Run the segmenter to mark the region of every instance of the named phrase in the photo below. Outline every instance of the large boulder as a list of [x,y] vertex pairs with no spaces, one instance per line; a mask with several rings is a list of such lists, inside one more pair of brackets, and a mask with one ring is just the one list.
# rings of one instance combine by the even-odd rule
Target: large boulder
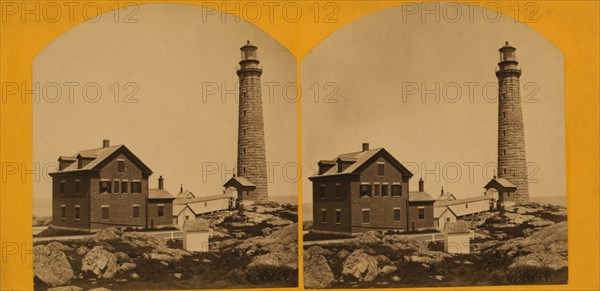
[[72,250],[72,248],[61,243],[57,241],[53,241],[45,245],[53,251],[57,250],[62,251],[68,251]]
[[319,254],[311,255],[305,253],[304,266],[304,284],[305,288],[310,289],[322,289],[331,287],[334,281],[334,275],[324,256]]
[[250,263],[246,268],[248,269],[268,267],[272,267],[279,268],[281,267],[296,270],[298,269],[298,261],[297,254],[289,251],[277,251],[253,257]]
[[377,260],[373,257],[365,253],[359,249],[350,254],[344,261],[342,265],[342,275],[347,275],[352,276],[360,281],[369,282],[373,281],[377,276],[379,272],[378,268],[378,264]]
[[512,269],[525,266],[530,267],[539,267],[537,268],[547,267],[553,270],[559,270],[565,267],[568,267],[568,263],[566,258],[558,254],[552,253],[534,253],[516,258],[509,267],[509,269]]
[[58,249],[49,247],[42,245],[34,246],[33,253],[33,266],[34,276],[41,280],[43,282],[51,286],[63,285],[71,281],[74,277],[74,273],[65,253]]
[[113,227],[111,227],[100,230],[93,235],[91,237],[92,240],[97,241],[108,241],[115,240],[119,239],[123,232],[118,229]]
[[82,264],[81,271],[84,272],[90,271],[96,275],[100,278],[110,279],[115,275],[118,270],[117,259],[115,255],[105,250],[100,246],[96,246],[86,254],[82,260]]
[[383,236],[380,232],[372,231],[368,231],[370,232],[365,232],[360,234],[352,240],[354,243],[362,245],[363,244],[373,243],[377,243],[381,241],[381,239]]

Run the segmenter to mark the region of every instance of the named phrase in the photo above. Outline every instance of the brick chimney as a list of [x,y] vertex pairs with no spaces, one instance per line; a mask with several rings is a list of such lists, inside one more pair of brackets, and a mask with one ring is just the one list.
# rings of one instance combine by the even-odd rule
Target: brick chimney
[[110,141],[108,139],[104,139],[103,142],[103,148],[106,148],[110,146]]
[[163,189],[164,185],[164,180],[162,176],[159,176],[158,183],[158,189]]
[[362,143],[362,151],[368,151],[369,149],[369,143]]
[[419,183],[419,192],[424,192],[424,182],[422,178],[420,178]]

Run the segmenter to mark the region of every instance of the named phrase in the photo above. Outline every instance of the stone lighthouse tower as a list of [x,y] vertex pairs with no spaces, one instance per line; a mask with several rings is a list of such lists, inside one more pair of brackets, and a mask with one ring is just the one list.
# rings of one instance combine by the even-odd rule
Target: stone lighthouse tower
[[526,155],[523,119],[520,94],[520,84],[519,79],[521,75],[521,70],[516,59],[516,48],[510,45],[507,41],[504,46],[499,49],[500,55],[500,59],[496,73],[498,80],[499,87],[498,126],[498,177],[503,178],[513,183],[516,187],[515,199],[517,203],[522,202],[528,202],[529,198]]
[[240,48],[241,52],[241,58],[237,72],[239,79],[238,146],[237,161],[237,170],[238,176],[246,178],[255,185],[254,200],[268,200],[267,174],[263,116],[261,90],[261,81],[262,69],[259,65],[259,61],[257,57],[257,47],[248,41],[245,45]]

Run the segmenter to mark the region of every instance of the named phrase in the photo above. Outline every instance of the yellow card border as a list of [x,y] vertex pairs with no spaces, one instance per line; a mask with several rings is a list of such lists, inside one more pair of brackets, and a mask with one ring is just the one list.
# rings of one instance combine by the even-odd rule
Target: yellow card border
[[[300,82],[300,62],[307,53],[330,34],[354,20],[379,10],[405,4],[407,1],[292,1],[286,2],[262,1],[54,1],[14,1],[0,0],[2,11],[0,22],[0,80],[3,86],[0,104],[0,156],[2,181],[0,185],[0,237],[1,243],[0,290],[32,290],[32,238],[31,234],[32,182],[39,173],[32,167],[32,111],[31,96],[23,103],[20,99],[4,96],[6,83],[22,84],[24,89],[31,88],[32,76],[31,64],[35,56],[53,40],[85,20],[82,13],[64,14],[57,22],[49,22],[43,14],[40,21],[23,20],[11,14],[12,4],[45,5],[52,3],[64,6],[67,2],[79,7],[94,5],[105,13],[128,4],[167,3],[190,4],[218,9],[248,20],[268,33],[291,51],[297,60],[297,81]],[[459,1],[500,11],[528,25],[549,40],[563,52],[565,63],[565,101],[567,160],[567,193],[569,241],[569,281],[567,285],[507,286],[435,288],[441,290],[600,290],[599,271],[599,201],[599,131],[599,48],[600,1],[503,1]],[[283,17],[262,17],[256,21],[250,19],[238,8],[236,12],[235,3],[243,5],[255,3],[262,7],[287,5],[304,13],[297,21]],[[538,8],[536,21],[532,21],[526,13],[514,13],[515,5],[522,7],[530,2]],[[301,165],[301,142],[300,103],[298,103],[298,160]],[[315,18],[314,11],[329,13],[336,8],[335,22],[320,15]],[[300,260],[300,286],[302,286],[302,260]],[[298,192],[302,193],[302,183],[298,183]],[[406,290],[424,290],[428,288],[410,288]],[[300,287],[285,290],[303,290]],[[298,217],[302,217],[301,206]]]

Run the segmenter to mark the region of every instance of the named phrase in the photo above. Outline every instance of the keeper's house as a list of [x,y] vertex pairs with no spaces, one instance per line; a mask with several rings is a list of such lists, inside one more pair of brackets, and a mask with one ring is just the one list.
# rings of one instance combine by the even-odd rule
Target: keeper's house
[[158,189],[149,189],[148,179],[152,172],[147,166],[124,145],[110,146],[109,141],[104,139],[102,148],[79,151],[75,156],[62,156],[58,159],[59,163],[58,171],[51,173],[52,181],[53,227],[91,230],[109,227],[155,228],[168,226],[172,226],[172,204],[174,197],[164,189],[163,177],[159,178]]
[[413,174],[388,152],[383,148],[369,149],[369,144],[364,143],[362,151],[339,155],[331,160],[322,160],[318,163],[319,167],[318,174],[309,178],[313,185],[313,231],[335,233],[354,234],[371,230],[393,230],[408,231],[433,228],[433,204],[435,199],[424,191],[424,182],[419,180],[419,191],[409,192],[409,181]]

